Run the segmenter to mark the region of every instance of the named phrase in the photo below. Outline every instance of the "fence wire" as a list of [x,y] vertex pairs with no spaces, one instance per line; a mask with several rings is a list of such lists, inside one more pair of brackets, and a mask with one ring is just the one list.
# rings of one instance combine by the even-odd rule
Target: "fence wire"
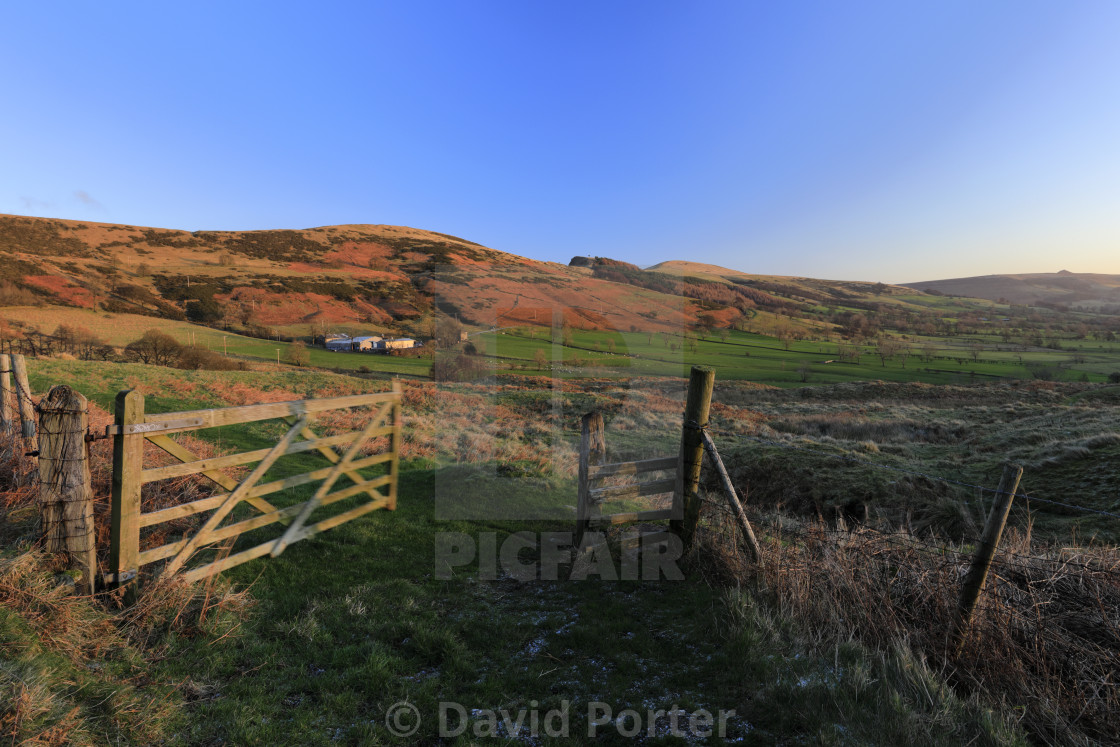
[[[946,543],[908,531],[857,521],[830,526],[820,518],[803,521],[745,506],[763,550],[763,566],[753,566],[726,498],[714,490],[700,493],[703,509],[696,537],[699,550],[739,581],[754,580],[788,612],[810,628],[841,641],[852,635],[873,646],[889,646],[901,638],[930,660],[943,662],[950,680],[960,687],[1021,707],[1022,721],[1036,740],[1054,745],[1071,741],[1116,744],[1115,714],[1120,711],[1120,551],[1103,547],[1085,551],[1049,546],[1028,554],[1001,546],[992,562],[982,596],[963,639],[963,652],[956,656],[949,632],[957,621],[962,584],[974,555],[965,543]],[[963,481],[743,434],[723,434],[859,463],[871,467],[993,493],[998,491]],[[1112,513],[1061,502],[1043,501],[1090,513],[1116,517]]]
[[[999,489],[917,470],[888,465],[857,457],[851,454],[839,454],[780,440],[770,439],[760,436],[726,431],[709,425],[705,427],[709,432],[738,440],[749,440],[753,442],[840,460],[869,467],[875,469],[925,478],[937,482],[954,485],[996,495]],[[1060,507],[1084,513],[1100,515],[1120,519],[1120,514],[1022,493],[1014,493],[1011,497]]]

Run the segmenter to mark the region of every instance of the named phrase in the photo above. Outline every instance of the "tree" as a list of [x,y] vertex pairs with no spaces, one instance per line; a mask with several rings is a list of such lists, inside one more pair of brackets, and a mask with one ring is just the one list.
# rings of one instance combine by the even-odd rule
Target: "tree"
[[880,357],[882,366],[885,368],[886,360],[895,356],[901,350],[902,344],[897,340],[887,337],[882,337],[876,343],[876,354]]
[[300,341],[294,341],[288,346],[287,357],[289,362],[293,365],[301,367],[306,365],[309,361],[309,354],[304,344]]
[[542,370],[547,363],[547,357],[543,349],[537,348],[534,354],[534,362],[536,365],[538,371]]
[[223,316],[222,307],[211,297],[198,300],[187,301],[185,309],[187,318],[192,321],[204,323],[220,321]]
[[808,382],[810,378],[812,371],[810,364],[806,361],[802,361],[797,370],[801,382]]
[[435,337],[438,346],[442,348],[450,348],[462,341],[463,325],[457,319],[450,317],[444,317],[436,324]]
[[155,329],[149,329],[139,340],[129,343],[124,350],[125,356],[132,360],[154,365],[172,365],[177,362],[183,348],[173,337]]

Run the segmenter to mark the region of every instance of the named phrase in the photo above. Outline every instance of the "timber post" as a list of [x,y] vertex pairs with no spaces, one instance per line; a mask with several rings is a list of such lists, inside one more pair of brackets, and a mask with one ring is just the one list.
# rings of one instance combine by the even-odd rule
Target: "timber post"
[[683,551],[688,553],[699,517],[701,503],[697,493],[704,451],[702,431],[708,425],[711,397],[714,385],[714,370],[706,367],[693,366],[691,370],[684,417],[677,475],[678,485],[673,498],[673,509],[675,518],[670,523],[670,530],[681,539]]
[[110,569],[113,589],[128,586],[127,599],[134,599],[136,579],[139,567],[139,552],[141,476],[145,437],[143,432],[132,432],[132,427],[145,423],[145,405],[143,395],[134,389],[118,392],[115,402],[115,418],[116,432],[114,436],[111,517]]
[[606,453],[603,418],[600,412],[591,412],[583,416],[579,457],[578,478],[579,491],[577,499],[577,519],[574,545],[578,550],[582,545],[583,536],[588,528],[594,506],[590,495],[589,478],[590,467],[602,465]]
[[11,356],[7,354],[0,354],[0,434],[10,434],[13,429],[12,425],[13,421],[11,405]]
[[11,367],[14,376],[16,391],[16,396],[21,422],[21,434],[26,448],[30,451],[35,451],[36,422],[28,377],[24,355],[15,354],[10,355]]
[[68,554],[72,567],[78,567],[83,573],[78,587],[85,593],[93,594],[97,568],[93,508],[93,496],[87,444],[88,422],[88,402],[83,395],[64,385],[53,387],[39,405],[39,504],[45,551]]
[[707,431],[702,431],[703,444],[711,462],[716,470],[745,544],[757,566],[761,567],[763,563],[762,553],[759,543],[747,518],[742,504],[738,497],[732,482],[713,441]]
[[1006,464],[1004,468],[994,502],[977,545],[964,582],[959,600],[957,617],[951,633],[950,650],[958,656],[964,644],[964,635],[969,626],[1010,511],[1024,469],[1018,465]]

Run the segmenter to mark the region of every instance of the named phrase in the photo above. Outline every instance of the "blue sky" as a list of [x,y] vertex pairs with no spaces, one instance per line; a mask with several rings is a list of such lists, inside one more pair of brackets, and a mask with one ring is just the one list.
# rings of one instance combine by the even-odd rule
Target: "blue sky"
[[672,258],[708,262],[752,272],[897,282],[1003,272],[1120,272],[1120,2],[854,2],[515,2],[417,1],[390,3],[7,3],[0,7],[3,114],[0,118],[0,212],[190,229],[294,228],[347,223],[386,223],[438,230],[533,258],[565,262],[577,253],[607,256],[647,265]]

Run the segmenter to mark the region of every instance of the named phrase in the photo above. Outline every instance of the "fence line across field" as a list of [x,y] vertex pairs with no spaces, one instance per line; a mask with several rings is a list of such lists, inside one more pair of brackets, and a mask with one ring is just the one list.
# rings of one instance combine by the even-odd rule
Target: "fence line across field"
[[[710,426],[706,428],[709,432],[735,439],[748,440],[758,443],[808,453],[858,464],[880,470],[922,477],[935,481],[995,494],[998,493],[998,489],[916,470],[882,464],[848,454],[838,454],[793,443],[742,433],[737,433]],[[1069,509],[1077,511],[1120,519],[1120,514],[1055,500],[1042,498],[1028,494],[1016,492],[1013,497]]]

